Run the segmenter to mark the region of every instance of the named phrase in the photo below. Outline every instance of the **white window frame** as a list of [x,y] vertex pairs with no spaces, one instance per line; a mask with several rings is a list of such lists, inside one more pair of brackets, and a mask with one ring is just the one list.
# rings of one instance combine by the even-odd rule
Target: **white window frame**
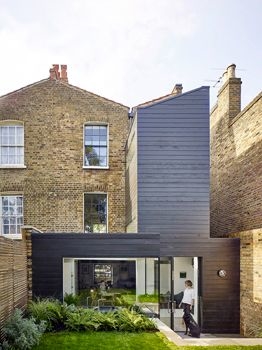
[[[25,158],[24,137],[24,123],[20,121],[14,120],[5,120],[0,122],[0,168],[26,168],[24,158]],[[20,144],[18,144],[17,137],[17,131],[15,131],[15,142],[12,144],[9,143],[9,139],[7,144],[5,145],[1,142],[3,142],[1,137],[2,131],[1,129],[8,127],[22,128],[22,139]],[[5,148],[9,150],[12,149],[15,151],[15,156],[17,161],[18,153],[18,149],[22,150],[21,153],[23,153],[19,156],[22,156],[23,160],[21,163],[3,163],[2,160],[2,152]]]
[[[7,233],[9,234],[4,234],[4,230],[3,225],[4,224],[3,219],[4,219],[2,205],[2,198],[5,197],[21,197],[22,199],[22,215],[13,215],[13,217],[17,217],[22,216],[22,220],[21,227],[23,226],[24,222],[24,199],[22,194],[17,193],[13,194],[14,193],[10,193],[4,194],[6,193],[1,193],[0,196],[0,235],[1,235],[7,238],[16,239],[21,239],[21,230],[20,233],[13,234]],[[16,232],[18,226],[17,221],[15,225],[16,227]]]
[[[84,122],[83,129],[83,168],[86,169],[99,169],[103,170],[105,169],[109,169],[109,124],[107,123],[89,122],[85,123]],[[98,166],[86,165],[85,162],[85,127],[87,126],[103,126],[107,127],[107,146],[106,144],[107,150],[107,155],[106,159],[107,165],[105,166]]]
[[[108,211],[109,213],[108,193],[104,192],[84,192],[83,195],[83,232],[88,234],[85,229],[85,195],[104,195],[106,196],[107,204],[106,221],[106,232],[104,233],[108,233]],[[102,234],[100,233],[102,232],[98,233],[96,234]],[[90,233],[93,234],[93,232]]]

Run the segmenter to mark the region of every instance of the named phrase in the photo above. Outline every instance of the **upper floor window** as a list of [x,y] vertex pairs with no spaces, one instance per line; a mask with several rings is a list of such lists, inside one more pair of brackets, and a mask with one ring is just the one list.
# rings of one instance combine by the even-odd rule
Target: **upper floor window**
[[0,221],[1,233],[4,235],[14,235],[21,234],[21,227],[23,224],[23,196],[5,195],[7,196],[0,196]]
[[107,233],[107,194],[99,193],[85,193],[84,196],[84,229],[85,233],[93,232],[96,233]]
[[104,125],[84,125],[84,167],[107,168],[108,166],[108,126]]
[[0,124],[0,166],[19,166],[24,165],[24,128],[23,124],[12,122],[5,122]]

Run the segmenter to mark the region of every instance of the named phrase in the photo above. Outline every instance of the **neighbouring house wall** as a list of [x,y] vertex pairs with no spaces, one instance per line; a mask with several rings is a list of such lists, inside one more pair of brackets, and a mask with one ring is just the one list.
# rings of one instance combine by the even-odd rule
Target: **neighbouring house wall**
[[[242,111],[240,106],[241,92],[241,80],[233,73],[226,78],[219,92],[217,104],[211,112],[211,237],[225,237],[233,235],[240,238],[241,254],[240,314],[242,335],[251,335],[250,331],[262,316],[261,279],[262,264],[261,253],[261,234],[262,222],[262,197],[261,193],[262,175],[262,93],[258,94]],[[235,65],[231,65],[227,70],[232,69]]]
[[17,308],[25,309],[28,300],[27,285],[27,274],[26,245],[20,240],[18,241],[5,238],[0,235],[0,340],[3,336],[2,329],[4,323],[11,315],[16,307]]
[[262,201],[261,194],[262,172],[262,92],[240,113],[236,115],[233,119],[229,119],[228,114],[221,112],[219,105],[214,109],[211,115],[211,224],[211,234],[216,237],[225,236],[231,233],[258,228],[262,227]]
[[135,115],[132,125],[127,142],[126,149],[126,232],[133,232],[133,233],[137,232],[137,119]]
[[[83,201],[85,192],[103,192],[108,194],[108,232],[125,232],[125,147],[128,131],[128,107],[121,105],[65,83],[55,80],[47,79],[11,93],[0,98],[0,121],[10,119],[24,122],[25,144],[25,169],[0,169],[0,194],[20,193],[24,195],[24,224],[36,227],[42,231],[57,232],[83,232]],[[109,128],[109,169],[83,169],[83,131],[84,123],[106,123]]]
[[262,229],[256,229],[258,230],[253,230],[242,232],[232,235],[241,239],[240,248],[240,287],[241,291],[240,296],[240,330],[243,335],[248,336],[256,336],[255,332],[262,323],[262,270]]

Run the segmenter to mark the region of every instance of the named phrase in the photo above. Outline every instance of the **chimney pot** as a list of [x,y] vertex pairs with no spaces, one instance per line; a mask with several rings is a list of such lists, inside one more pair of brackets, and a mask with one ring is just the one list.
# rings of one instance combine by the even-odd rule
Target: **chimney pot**
[[59,64],[53,64],[53,67],[49,69],[50,75],[50,79],[53,80],[60,80],[64,82],[68,83],[67,70],[67,65],[61,65],[61,70],[59,70]]
[[68,83],[67,70],[67,65],[61,65],[61,81],[63,81],[67,83]]
[[183,88],[182,84],[176,84],[173,89],[172,92],[173,95],[178,95],[182,93]]
[[56,80],[56,74],[54,68],[50,68],[49,73],[50,71],[50,79],[52,80]]
[[230,78],[235,78],[235,72],[236,66],[235,64],[231,64],[231,65],[227,67],[228,80]]

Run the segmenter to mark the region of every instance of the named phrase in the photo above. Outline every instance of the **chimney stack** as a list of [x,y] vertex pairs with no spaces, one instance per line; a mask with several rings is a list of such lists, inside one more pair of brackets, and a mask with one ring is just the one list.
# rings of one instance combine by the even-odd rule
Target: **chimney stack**
[[59,69],[59,64],[53,64],[53,67],[49,69],[50,75],[50,80],[59,80],[63,82],[68,83],[67,70],[67,65],[61,65],[61,72]]
[[183,88],[182,84],[176,84],[173,89],[172,92],[173,95],[178,95],[182,93]]
[[218,103],[222,109],[226,110],[230,119],[233,118],[240,113],[241,109],[241,83],[242,83],[240,78],[236,78],[235,74],[236,64],[232,64],[228,66],[222,77],[222,86],[218,93]]

